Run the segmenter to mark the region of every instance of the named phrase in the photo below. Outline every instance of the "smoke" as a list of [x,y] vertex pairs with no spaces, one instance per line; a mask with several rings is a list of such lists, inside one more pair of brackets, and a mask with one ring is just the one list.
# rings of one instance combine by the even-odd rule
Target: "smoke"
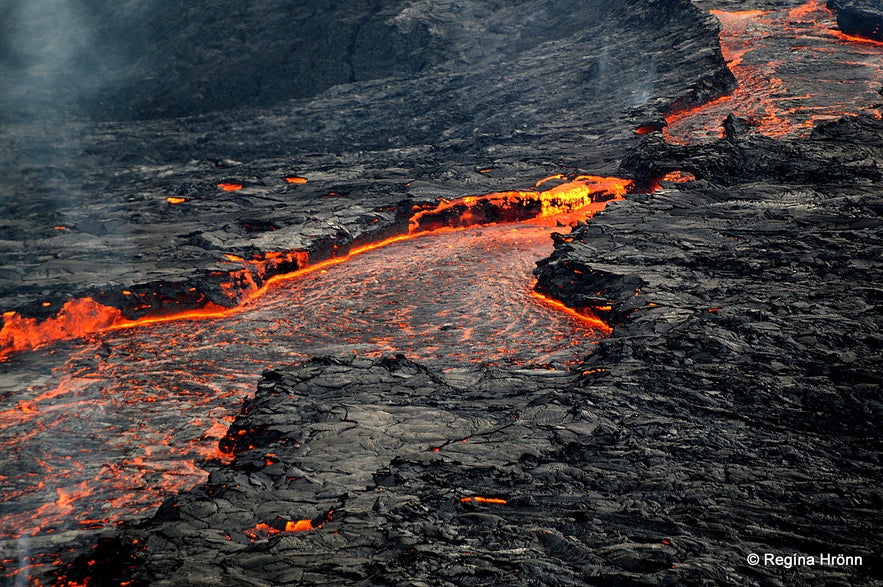
[[645,105],[655,96],[658,76],[656,66],[652,59],[647,58],[641,48],[630,44],[618,45],[612,42],[606,42],[602,45],[598,58],[598,77],[616,87],[616,95],[622,105],[628,108],[637,108]]
[[16,587],[27,587],[30,583],[30,566],[28,561],[29,557],[30,538],[24,535],[16,540],[18,564],[19,564],[18,572],[15,576],[13,585]]
[[118,32],[125,29],[137,31],[136,23],[131,21],[144,13],[146,1],[136,8],[128,2],[103,3],[92,0],[10,0],[0,11],[0,105],[5,119],[30,118],[57,115],[66,117],[80,114],[84,103],[95,98],[109,86],[120,83],[133,73],[128,63],[139,35],[131,33],[127,40]]

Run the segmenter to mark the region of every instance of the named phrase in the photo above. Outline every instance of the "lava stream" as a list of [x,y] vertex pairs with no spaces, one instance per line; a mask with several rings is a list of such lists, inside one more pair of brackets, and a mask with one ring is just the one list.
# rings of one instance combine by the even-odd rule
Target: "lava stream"
[[[56,315],[43,321],[23,316],[14,311],[2,313],[3,324],[0,330],[0,361],[18,351],[35,349],[48,344],[113,329],[129,328],[155,322],[196,318],[216,318],[236,313],[239,300],[259,297],[276,281],[290,279],[346,260],[355,255],[428,232],[465,228],[469,226],[536,220],[549,222],[572,221],[589,216],[604,206],[607,201],[623,197],[631,185],[630,181],[615,177],[579,176],[569,181],[561,174],[538,181],[534,188],[554,180],[561,182],[544,191],[528,190],[493,193],[477,196],[470,196],[414,207],[408,232],[352,249],[345,255],[315,262],[306,250],[273,251],[256,254],[252,260],[228,253],[223,255],[226,260],[242,267],[228,272],[230,281],[220,284],[233,307],[226,307],[215,304],[195,288],[190,288],[186,299],[189,309],[177,312],[161,305],[140,319],[129,319],[117,308],[100,304],[90,297],[68,300]],[[171,302],[173,308],[181,303],[175,298]],[[124,289],[123,295],[132,296],[133,292]]]
[[797,8],[770,11],[711,11],[721,22],[720,38],[723,55],[739,84],[734,93],[692,110],[675,113],[666,118],[667,125],[663,130],[666,141],[676,144],[687,144],[715,140],[723,135],[722,121],[731,113],[749,120],[755,132],[772,137],[801,136],[806,135],[815,123],[836,119],[844,115],[865,112],[880,117],[878,92],[883,74],[883,44],[851,38],[839,32],[832,14],[818,0],[811,0]]
[[[222,458],[215,448],[242,398],[252,393],[262,369],[311,356],[331,353],[373,356],[398,352],[436,364],[455,365],[464,361],[513,365],[563,365],[579,360],[605,332],[602,324],[556,310],[532,296],[534,261],[548,254],[555,220],[437,232],[428,238],[409,238],[361,253],[358,263],[327,262],[298,273],[296,279],[280,279],[237,313],[201,320],[152,322],[11,356],[4,366],[4,392],[0,399],[0,440],[5,448],[0,465],[5,500],[0,535],[9,538],[112,525],[119,519],[142,515],[169,493],[198,483],[205,475],[196,465],[205,458]],[[26,388],[23,381],[42,381]]]

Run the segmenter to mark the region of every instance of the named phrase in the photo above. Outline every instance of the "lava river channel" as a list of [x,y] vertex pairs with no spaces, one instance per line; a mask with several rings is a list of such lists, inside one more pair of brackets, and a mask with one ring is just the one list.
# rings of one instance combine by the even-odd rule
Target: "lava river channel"
[[878,92],[883,74],[883,44],[845,36],[838,30],[834,17],[821,0],[811,0],[799,6],[775,10],[711,11],[721,22],[720,40],[723,55],[739,84],[733,93],[696,108],[674,113],[666,117],[667,126],[663,130],[667,142],[675,144],[710,142],[723,136],[722,122],[729,113],[748,120],[754,132],[774,138],[806,136],[816,123],[833,120],[849,114],[867,113],[880,117]]
[[444,367],[473,362],[520,366],[566,366],[586,355],[606,330],[551,306],[532,292],[534,261],[547,255],[551,246],[549,219],[543,225],[532,223],[489,226],[424,235],[361,254],[353,261],[316,269],[275,285],[240,312],[223,318],[165,322],[107,332],[16,355],[2,365],[0,405],[0,490],[4,500],[0,525],[0,559],[34,560],[21,546],[30,540],[39,553],[39,540],[65,532],[103,528],[126,518],[143,516],[171,492],[194,485],[206,476],[198,465],[206,459],[223,457],[216,448],[244,397],[253,393],[261,370],[323,353],[369,356],[400,353]]

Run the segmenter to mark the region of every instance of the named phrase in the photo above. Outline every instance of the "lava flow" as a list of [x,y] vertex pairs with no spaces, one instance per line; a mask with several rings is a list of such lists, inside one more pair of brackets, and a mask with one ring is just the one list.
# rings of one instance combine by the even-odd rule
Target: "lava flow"
[[[844,115],[865,112],[881,117],[877,105],[880,80],[883,75],[883,44],[848,37],[838,31],[832,14],[817,0],[811,0],[797,8],[770,11],[755,10],[741,11],[711,10],[721,23],[720,41],[724,57],[739,84],[734,93],[697,108],[671,114],[663,131],[666,141],[676,144],[707,142],[723,136],[722,122],[729,113],[747,119],[755,132],[772,137],[801,136],[807,134],[815,123],[836,119]],[[790,55],[788,60],[780,58],[784,54]]]
[[[216,447],[242,398],[252,392],[262,368],[329,353],[369,356],[400,353],[445,366],[466,362],[557,368],[579,361],[609,329],[590,315],[564,311],[552,300],[539,300],[532,291],[534,262],[548,253],[551,233],[574,215],[584,218],[625,192],[629,182],[582,177],[541,192],[521,192],[528,201],[522,206],[516,200],[518,192],[465,198],[420,209],[410,233],[358,249],[359,263],[345,263],[342,256],[266,281],[242,308],[195,320],[146,319],[137,324],[122,322],[94,335],[12,355],[5,364],[0,410],[1,441],[0,474],[5,501],[0,531],[7,550],[20,548],[21,538],[45,536],[73,529],[94,530],[143,514],[170,493],[197,483],[206,475],[198,465],[206,459],[225,459]],[[534,221],[464,229],[452,221],[451,208],[472,215],[474,223],[493,222],[486,212],[502,201],[500,220],[529,217]],[[267,267],[237,257],[228,259],[254,272]],[[78,303],[100,323],[98,304],[83,300]],[[550,203],[538,202],[540,193],[550,193]],[[63,326],[53,324],[68,339]]]
[[[563,182],[545,191],[513,191],[474,196],[415,207],[409,226],[409,233],[352,249],[348,255],[314,263],[306,251],[269,252],[257,254],[251,260],[230,254],[223,255],[226,260],[243,266],[229,272],[230,281],[220,284],[232,307],[242,298],[255,298],[264,292],[272,279],[288,279],[298,276],[305,270],[313,271],[345,260],[350,257],[418,234],[441,229],[456,229],[470,226],[556,217],[550,222],[571,222],[592,215],[609,201],[623,197],[631,184],[628,180],[613,177],[579,176],[568,182],[561,174],[538,181],[535,187],[556,180]],[[160,307],[161,313],[133,320],[126,318],[119,309],[101,304],[89,297],[67,301],[54,317],[41,321],[11,312],[3,313],[3,326],[0,330],[0,361],[13,352],[32,349],[60,340],[75,338],[110,329],[128,328],[152,322],[196,318],[216,318],[237,310],[211,303],[198,291],[188,297],[193,297],[191,307],[181,312],[169,311],[167,307]],[[175,307],[179,299],[164,302]],[[139,294],[148,298],[159,297],[151,294]],[[127,290],[122,294],[130,296],[135,294]]]

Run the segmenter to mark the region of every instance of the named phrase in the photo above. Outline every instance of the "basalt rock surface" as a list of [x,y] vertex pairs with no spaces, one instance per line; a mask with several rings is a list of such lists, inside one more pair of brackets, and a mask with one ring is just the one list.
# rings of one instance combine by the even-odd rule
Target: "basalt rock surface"
[[827,7],[835,13],[838,26],[843,33],[876,41],[883,42],[883,3],[879,0],[828,0]]
[[[387,77],[324,78],[297,100],[276,106],[202,113],[193,118],[94,122],[13,120],[0,130],[4,168],[0,308],[45,318],[71,297],[95,295],[132,313],[160,311],[172,301],[226,303],[217,283],[243,267],[224,254],[252,259],[257,252],[305,250],[314,260],[403,229],[405,215],[416,202],[528,185],[554,172],[612,173],[616,170],[663,190],[613,204],[590,224],[556,237],[556,251],[539,269],[540,289],[574,306],[594,308],[616,327],[576,372],[469,367],[434,370],[400,357],[379,360],[323,358],[268,373],[221,443],[236,458],[228,465],[213,463],[207,482],[168,500],[151,519],[104,533],[58,573],[58,581],[141,585],[637,585],[641,584],[870,585],[883,581],[879,516],[883,501],[880,391],[881,121],[858,117],[821,127],[806,140],[778,141],[745,137],[746,121],[729,120],[726,140],[700,147],[670,147],[653,135],[622,161],[637,125],[727,91],[731,84],[716,46],[713,21],[682,1],[607,3],[602,18],[583,3],[549,2],[530,7],[560,17],[524,30],[543,42],[510,34],[527,4],[491,5],[495,18],[457,9],[468,3],[403,2],[396,31],[420,46],[420,59]],[[747,554],[861,556],[861,565],[750,566]],[[493,33],[490,52],[455,54],[451,23]],[[129,306],[123,290],[157,294],[148,308]],[[660,179],[669,171],[688,171],[700,179],[684,184]],[[236,89],[225,108],[249,103],[251,90]],[[124,90],[117,107],[146,115]],[[58,535],[62,559],[71,559],[72,540]],[[272,103],[288,90],[283,83],[260,98]],[[390,21],[370,21],[364,30],[382,30]],[[242,183],[242,190],[222,191],[218,183]],[[308,177],[306,184],[284,182],[293,175]]]
[[[880,579],[879,528],[874,519],[882,499],[874,429],[880,424],[855,406],[864,403],[853,381],[845,392],[830,374],[811,375],[829,383],[800,390],[800,365],[773,367],[763,362],[776,322],[745,324],[754,354],[740,352],[738,336],[696,309],[661,308],[619,330],[593,360],[594,368],[581,376],[555,371],[506,371],[470,368],[436,372],[400,357],[378,360],[318,358],[297,367],[266,373],[254,399],[247,402],[222,444],[236,455],[230,466],[214,468],[207,483],[167,501],[151,521],[107,536],[65,570],[66,580],[92,577],[95,585],[305,585],[433,585],[846,584],[871,584]],[[861,567],[753,568],[743,561],[749,553],[849,554],[864,559]],[[731,348],[724,363],[710,358],[708,343]],[[738,320],[721,312],[719,321]],[[651,320],[659,334],[647,333]]]
[[[618,325],[587,363],[579,388],[590,394],[611,393],[627,402],[637,394],[655,404],[651,411],[667,417],[704,413],[709,420],[729,419],[731,433],[753,437],[749,444],[760,450],[721,458],[720,482],[745,523],[730,519],[721,526],[732,539],[761,531],[779,537],[759,550],[818,551],[839,542],[841,550],[857,551],[882,539],[879,528],[872,520],[880,505],[881,396],[879,366],[881,359],[880,295],[883,224],[880,219],[883,124],[872,118],[850,118],[818,128],[808,140],[792,142],[726,139],[712,145],[684,148],[665,146],[651,139],[630,158],[637,176],[652,181],[670,169],[689,169],[702,179],[692,183],[667,183],[653,195],[632,195],[557,242],[555,253],[538,267],[539,289],[575,305],[592,307]],[[717,518],[716,507],[710,504],[701,519]],[[799,582],[795,574],[778,577],[786,583]],[[746,521],[765,510],[765,522]],[[880,562],[874,558],[871,567],[879,580]],[[780,444],[760,449],[766,438]]]

